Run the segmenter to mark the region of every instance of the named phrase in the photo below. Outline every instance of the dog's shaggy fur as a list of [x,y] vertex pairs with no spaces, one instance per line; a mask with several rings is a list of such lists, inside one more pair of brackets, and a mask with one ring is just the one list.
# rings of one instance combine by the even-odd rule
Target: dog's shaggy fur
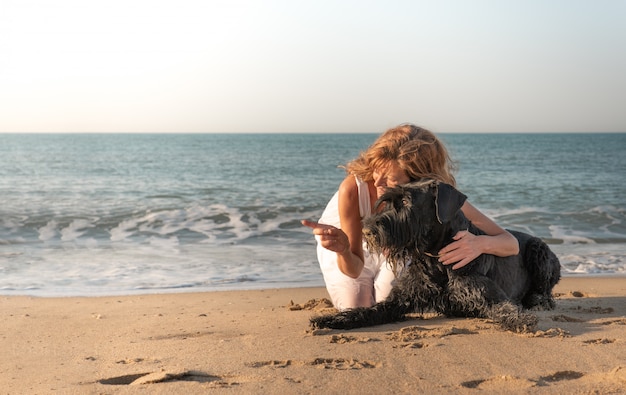
[[520,254],[504,258],[491,255],[483,254],[462,268],[455,270],[440,263],[436,255],[439,250],[453,241],[452,237],[460,230],[468,230],[475,235],[484,234],[471,223],[460,210],[467,197],[449,185],[429,180],[389,189],[379,200],[376,206],[384,205],[384,209],[364,220],[363,235],[371,250],[384,253],[396,273],[404,266],[388,298],[370,308],[356,308],[329,315],[314,317],[310,321],[313,328],[349,329],[359,327],[377,325],[401,320],[407,313],[432,311],[451,316],[481,317],[490,319],[502,329],[517,332],[536,331],[537,319],[535,315],[521,309],[552,309],[555,305],[551,291],[560,278],[560,263],[555,255],[542,240],[524,233],[509,231],[519,240]]

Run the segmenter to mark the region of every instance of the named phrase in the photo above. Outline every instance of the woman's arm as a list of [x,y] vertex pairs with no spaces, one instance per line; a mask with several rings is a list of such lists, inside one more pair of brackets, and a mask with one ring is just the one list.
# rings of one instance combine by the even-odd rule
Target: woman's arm
[[362,272],[364,265],[364,255],[362,247],[362,221],[360,215],[358,189],[354,176],[349,175],[342,183],[339,188],[338,205],[341,228],[346,237],[347,247],[345,250],[338,254],[338,265],[341,272],[350,277],[357,278]]
[[348,176],[341,184],[339,188],[338,205],[341,229],[335,227],[330,225],[322,224],[310,221],[302,221],[303,225],[313,228],[313,234],[320,236],[320,244],[325,248],[337,253],[337,260],[338,266],[342,273],[353,278],[357,278],[362,272],[364,265],[364,257],[362,247],[362,227],[359,209],[358,192],[358,188],[355,180],[353,176]]
[[455,241],[445,247],[439,251],[440,258],[438,259],[445,265],[454,264],[453,269],[461,268],[482,254],[485,253],[503,257],[519,254],[519,244],[516,238],[498,225],[485,215],[466,201],[461,209],[466,217],[477,227],[487,234],[485,235],[474,235],[466,231],[460,231],[454,237]]

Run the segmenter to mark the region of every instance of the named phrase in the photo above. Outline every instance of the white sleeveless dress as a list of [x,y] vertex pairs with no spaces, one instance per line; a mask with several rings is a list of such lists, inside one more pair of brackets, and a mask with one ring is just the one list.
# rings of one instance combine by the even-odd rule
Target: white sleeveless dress
[[[315,237],[318,241],[317,254],[319,263],[330,298],[336,308],[340,310],[357,307],[368,307],[385,299],[391,290],[395,277],[393,273],[388,266],[383,256],[378,254],[370,254],[364,241],[363,243],[364,261],[364,267],[360,276],[354,279],[344,274],[339,270],[336,253],[326,249],[319,244],[319,237]],[[340,228],[340,221],[338,209],[338,193],[337,191],[327,205],[319,221],[321,223],[330,225]],[[362,219],[370,215],[372,211],[368,184],[355,177],[358,189],[359,205],[359,211]]]

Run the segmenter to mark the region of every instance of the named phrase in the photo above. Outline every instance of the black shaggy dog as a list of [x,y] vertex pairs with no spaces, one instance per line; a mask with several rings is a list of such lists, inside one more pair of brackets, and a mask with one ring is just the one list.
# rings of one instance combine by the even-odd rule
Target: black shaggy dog
[[388,262],[397,273],[399,267],[405,266],[388,298],[370,308],[356,308],[329,315],[313,317],[310,322],[313,328],[349,329],[382,324],[401,320],[407,313],[432,311],[451,316],[481,317],[490,319],[502,329],[517,332],[536,331],[537,316],[522,309],[552,309],[555,305],[551,291],[560,278],[560,264],[558,259],[545,243],[538,238],[520,232],[510,231],[519,241],[521,251],[518,255],[505,258],[484,254],[462,268],[455,270],[441,264],[435,254],[442,248],[453,241],[452,237],[460,230],[468,230],[474,234],[484,234],[465,217],[460,209],[467,197],[449,185],[429,180],[412,183],[390,189],[378,200],[377,207],[384,205],[383,210],[364,220],[363,235],[370,249],[386,254]]

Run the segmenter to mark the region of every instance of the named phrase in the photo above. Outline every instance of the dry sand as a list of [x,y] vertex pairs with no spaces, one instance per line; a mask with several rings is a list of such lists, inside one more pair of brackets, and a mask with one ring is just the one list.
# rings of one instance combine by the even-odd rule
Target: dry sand
[[0,297],[0,393],[13,394],[241,394],[279,393],[284,394],[327,393],[331,394],[442,393],[479,394],[501,393],[518,394],[595,394],[626,393],[626,278],[569,277],[562,280],[555,290],[557,310],[538,313],[540,320],[538,333],[523,335],[500,331],[484,319],[452,319],[434,315],[416,316],[403,322],[351,331],[308,331],[308,317],[330,310],[325,302],[326,290],[321,288],[170,294],[112,297],[66,298]]

